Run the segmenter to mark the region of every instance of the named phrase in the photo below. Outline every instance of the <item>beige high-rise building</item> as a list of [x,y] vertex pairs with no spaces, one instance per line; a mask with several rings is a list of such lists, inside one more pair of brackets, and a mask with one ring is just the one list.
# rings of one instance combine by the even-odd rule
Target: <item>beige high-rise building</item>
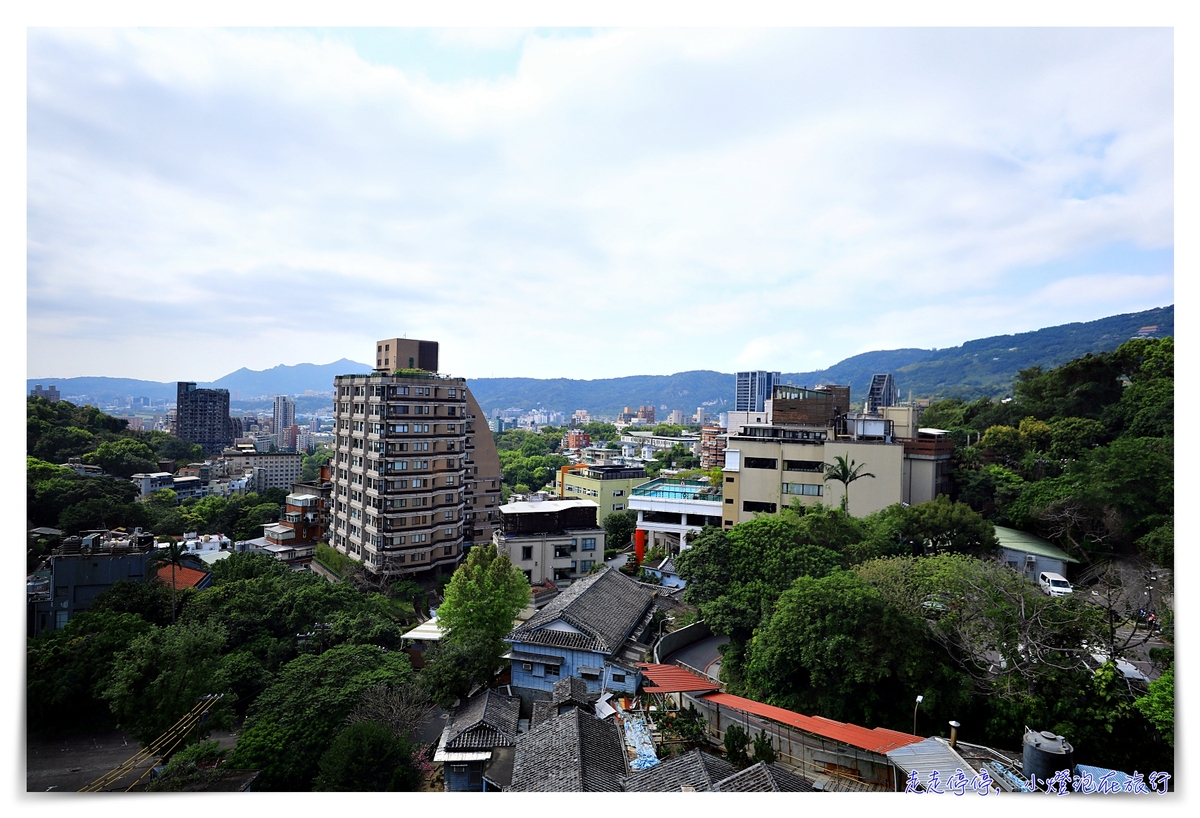
[[499,521],[500,465],[492,436],[464,379],[436,375],[438,343],[408,339],[388,339],[377,343],[378,367],[372,374],[335,377],[335,442],[330,542],[338,551],[362,562],[371,573],[390,575],[412,574],[437,569],[453,569],[472,545],[489,542]]
[[[768,418],[749,417],[742,413],[730,413],[722,483],[723,528],[765,513],[772,514],[796,501],[803,505],[821,504],[838,507],[846,495],[851,516],[861,517],[897,503],[920,504],[948,492],[954,442],[945,431],[918,427],[918,413],[910,406],[881,406],[878,413],[846,413],[850,389],[836,386],[813,389],[776,384]],[[859,467],[864,475],[848,485],[825,479],[826,467],[835,465],[839,456]]]

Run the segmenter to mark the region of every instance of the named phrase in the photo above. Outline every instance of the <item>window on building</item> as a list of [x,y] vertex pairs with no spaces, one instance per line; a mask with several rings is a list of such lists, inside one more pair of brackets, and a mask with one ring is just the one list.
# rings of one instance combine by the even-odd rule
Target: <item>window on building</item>
[[521,553],[521,559],[524,561],[532,560],[533,556],[533,548],[530,546],[523,546]]
[[626,678],[626,674],[622,673],[612,673],[612,681],[615,683],[621,683],[625,682]]
[[624,503],[612,504],[612,511],[619,511],[624,510]]
[[555,677],[559,676],[559,667],[554,665],[547,664],[545,667],[545,675]]
[[595,550],[596,546],[596,538],[582,538],[582,551],[588,551]]
[[744,460],[745,467],[755,469],[768,469],[773,470],[778,468],[778,460],[774,458],[748,457]]
[[583,573],[589,572],[592,568],[595,562],[591,560],[582,560],[579,564],[579,571]]
[[753,501],[743,501],[743,512],[775,513],[777,508],[776,503]]

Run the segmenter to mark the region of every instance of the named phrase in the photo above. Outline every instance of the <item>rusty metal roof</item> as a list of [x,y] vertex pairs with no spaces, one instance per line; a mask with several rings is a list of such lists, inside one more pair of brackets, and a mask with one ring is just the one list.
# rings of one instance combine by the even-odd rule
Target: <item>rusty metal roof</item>
[[683,692],[716,691],[720,689],[720,685],[675,665],[644,663],[639,663],[638,668],[643,672],[643,688],[645,692],[654,694]]
[[869,728],[848,724],[817,716],[807,716],[784,709],[725,693],[708,693],[700,697],[705,701],[760,716],[826,738],[869,751],[882,754],[894,749],[923,741],[922,737],[882,728]]

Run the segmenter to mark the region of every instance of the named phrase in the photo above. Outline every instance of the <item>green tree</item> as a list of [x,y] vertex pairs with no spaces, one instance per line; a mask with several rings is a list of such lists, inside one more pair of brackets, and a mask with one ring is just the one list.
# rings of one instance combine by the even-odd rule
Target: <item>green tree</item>
[[342,729],[322,756],[319,763],[320,772],[313,785],[314,791],[354,792],[417,791],[421,778],[412,761],[413,749],[384,725],[371,721],[351,724]]
[[489,683],[498,660],[495,644],[482,635],[473,635],[462,641],[450,642],[445,640],[426,651],[425,664],[418,678],[419,685],[428,697],[441,707],[450,708],[458,701],[464,701],[475,687]]
[[366,689],[381,684],[402,684],[413,677],[407,655],[399,652],[384,652],[379,647],[367,645],[340,645],[317,655],[301,655],[284,666],[275,682],[261,694],[251,707],[245,726],[229,762],[233,767],[261,770],[255,787],[265,791],[308,791],[319,771],[319,761]]
[[842,482],[844,490],[841,502],[841,508],[843,512],[848,514],[848,488],[851,483],[866,477],[876,477],[872,473],[861,471],[866,464],[856,464],[847,452],[847,456],[834,456],[835,463],[825,464],[825,482],[833,481]]
[[723,740],[723,744],[726,751],[727,758],[737,769],[743,769],[750,765],[747,749],[750,743],[750,738],[746,731],[739,725],[735,723],[729,725],[726,729]]
[[463,645],[475,638],[490,646],[495,656],[491,659],[492,670],[499,665],[504,648],[503,638],[512,630],[515,617],[530,601],[529,582],[521,571],[512,564],[506,554],[498,554],[494,544],[472,548],[466,562],[458,567],[446,588],[443,603],[438,608],[438,620],[448,633],[444,639],[448,644]]
[[605,540],[606,548],[622,548],[630,542],[637,525],[637,511],[623,511],[610,513],[604,520],[603,525],[606,536]]
[[173,606],[172,589],[168,589],[163,583],[154,581],[143,582],[126,580],[120,580],[92,600],[88,610],[94,612],[130,613],[139,615],[148,622],[157,626],[171,624]]
[[1011,460],[1019,460],[1024,451],[1019,429],[1004,425],[996,425],[988,428],[984,433],[980,443],[981,447],[999,457]]
[[1162,673],[1157,679],[1150,683],[1147,695],[1138,698],[1134,704],[1138,711],[1153,723],[1167,745],[1174,748],[1174,675],[1172,666]]
[[[202,696],[223,692],[216,689],[216,675],[225,641],[225,632],[220,627],[197,623],[183,623],[170,627],[154,629],[134,639],[129,646],[114,662],[101,693],[121,725],[145,746],[149,745],[195,706]],[[211,727],[222,723],[222,716],[228,716],[230,701],[223,701],[214,707],[207,725]]]
[[911,701],[917,690],[926,688],[926,658],[928,654],[923,624],[886,604],[880,594],[851,572],[841,571],[820,578],[800,577],[780,596],[768,620],[757,631],[748,648],[744,676],[747,693],[758,700],[802,712],[814,712],[830,718],[868,725],[885,724],[899,726],[901,701]]
[[26,708],[28,731],[33,734],[112,729],[116,720],[101,696],[104,680],[112,668],[115,660],[135,639],[151,630],[152,626],[137,614],[106,611],[85,611],[72,618],[63,629],[45,633],[29,641],[26,658]]
[[773,764],[776,759],[776,752],[770,737],[761,728],[753,741],[754,761],[769,764]]
[[87,454],[83,457],[84,462],[100,466],[107,473],[127,478],[138,472],[152,472],[157,470],[157,458],[155,452],[144,444],[130,438],[123,438],[118,440],[101,443],[94,452]]

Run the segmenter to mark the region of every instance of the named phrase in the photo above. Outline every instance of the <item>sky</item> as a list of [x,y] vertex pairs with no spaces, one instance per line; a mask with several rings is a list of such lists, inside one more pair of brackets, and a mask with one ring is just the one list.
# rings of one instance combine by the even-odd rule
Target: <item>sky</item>
[[100,375],[158,380],[212,380],[237,369],[347,359],[370,363],[375,340],[400,335],[437,341],[444,372],[467,377],[603,378],[701,369],[811,371],[864,351],[905,347],[942,348],[981,338],[1174,304],[1174,45],[1168,28],[776,29],[669,27],[543,29],[33,28],[27,36],[27,376],[41,378]]

